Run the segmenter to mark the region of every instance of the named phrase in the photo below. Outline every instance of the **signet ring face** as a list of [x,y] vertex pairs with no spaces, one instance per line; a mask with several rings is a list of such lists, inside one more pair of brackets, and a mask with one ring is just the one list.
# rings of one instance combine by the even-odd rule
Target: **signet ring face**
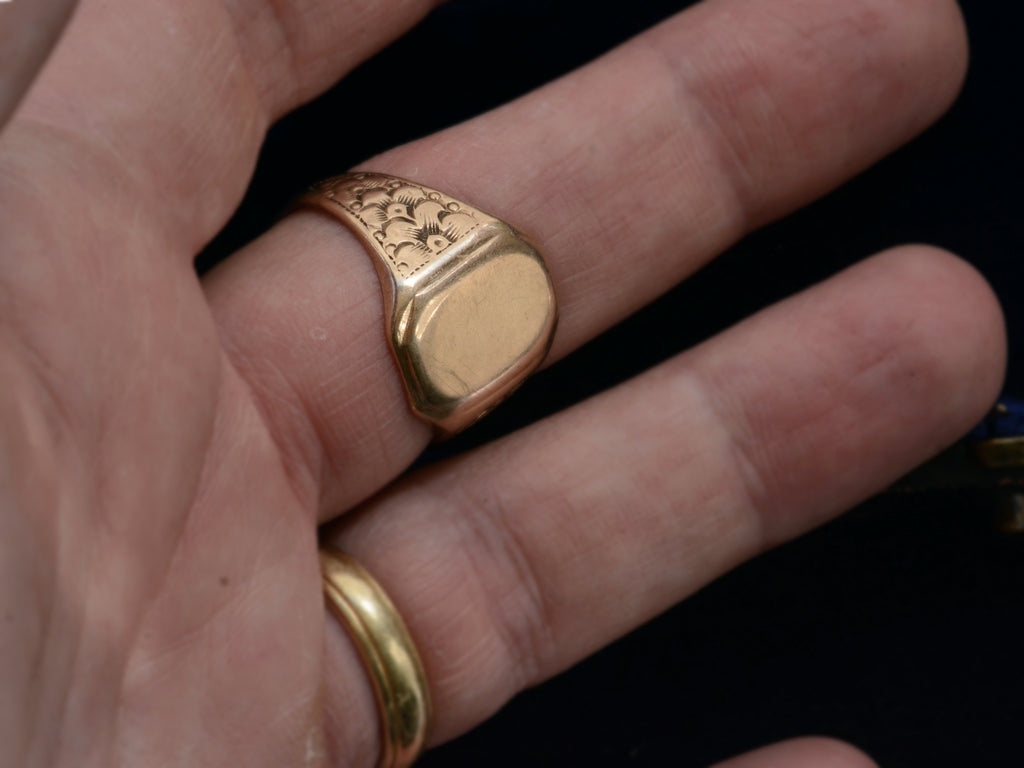
[[349,227],[371,252],[381,285],[388,343],[396,359],[413,413],[434,426],[437,435],[444,438],[465,429],[511,394],[543,360],[550,346],[557,320],[557,307],[551,279],[540,253],[509,224],[436,190],[392,176],[373,173],[353,173],[332,178],[315,185],[300,203],[324,210]]

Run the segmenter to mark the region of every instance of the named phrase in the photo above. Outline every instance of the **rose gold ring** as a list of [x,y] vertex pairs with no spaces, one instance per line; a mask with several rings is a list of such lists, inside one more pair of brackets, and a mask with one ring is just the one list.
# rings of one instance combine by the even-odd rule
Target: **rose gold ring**
[[410,181],[375,173],[353,173],[332,178],[315,185],[299,202],[326,211],[350,228],[371,252],[383,291],[388,344],[397,362],[413,413],[434,426],[437,436],[449,436],[465,429],[511,394],[542,361],[550,347],[558,314],[550,275],[538,251],[507,223],[438,191]]

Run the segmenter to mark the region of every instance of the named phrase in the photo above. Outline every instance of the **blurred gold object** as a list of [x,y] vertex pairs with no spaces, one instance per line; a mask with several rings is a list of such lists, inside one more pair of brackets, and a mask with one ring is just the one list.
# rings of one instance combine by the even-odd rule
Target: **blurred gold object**
[[465,203],[425,186],[383,174],[354,172],[317,183],[300,202],[326,211],[349,227],[372,252],[383,292],[388,342],[397,361],[413,412],[433,425],[440,436],[447,436],[465,429],[507,397],[541,363],[550,346],[558,315],[552,282],[539,252],[508,224]]
[[[1015,473],[1005,471],[1024,469],[1024,437],[1014,436],[1012,437],[994,438],[976,442],[971,447],[975,458],[987,470],[1005,470],[1000,475],[1001,484],[1007,485],[996,501],[995,525],[1002,533],[1018,535],[1024,533],[1024,494],[1009,485]],[[1006,407],[1000,404],[995,411],[1006,414]]]
[[985,440],[974,443],[973,448],[975,456],[982,465],[990,469],[996,469],[1019,468],[1024,467],[1024,437],[1009,437]]
[[345,553],[333,547],[321,547],[320,558],[326,603],[352,639],[367,670],[381,716],[381,753],[377,768],[407,768],[416,760],[426,745],[432,715],[430,697],[422,662],[402,619],[382,588],[361,566]]
[[996,519],[996,527],[1003,533],[1017,535],[1024,533],[1024,494],[1017,492],[1000,494],[997,504]]

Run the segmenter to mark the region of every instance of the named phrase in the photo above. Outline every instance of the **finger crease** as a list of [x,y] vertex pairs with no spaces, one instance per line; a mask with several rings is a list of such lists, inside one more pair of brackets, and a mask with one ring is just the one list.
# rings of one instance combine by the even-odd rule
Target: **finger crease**
[[757,442],[741,437],[741,430],[737,425],[745,420],[729,414],[738,411],[731,402],[727,403],[714,394],[724,389],[699,374],[695,374],[696,392],[706,405],[707,412],[711,414],[710,423],[719,427],[729,460],[722,464],[730,468],[737,481],[728,484],[736,498],[734,504],[748,531],[748,541],[752,542],[755,551],[751,555],[766,550],[769,545],[767,518],[769,511],[765,502],[767,497],[765,473],[755,455]]
[[467,482],[459,491],[465,500],[462,514],[456,514],[457,522],[464,532],[462,539],[467,558],[484,592],[485,607],[509,657],[516,689],[520,690],[537,681],[554,646],[552,618],[539,575],[528,553],[528,549],[515,532],[515,526],[507,523],[510,515],[507,505],[496,495],[484,496],[474,493]]
[[739,236],[753,228],[756,208],[752,192],[756,186],[737,139],[729,129],[730,125],[743,124],[732,116],[726,121],[712,109],[706,98],[698,92],[690,78],[684,72],[684,65],[652,33],[639,38],[645,49],[657,62],[666,75],[665,79],[672,103],[681,123],[698,129],[700,134],[687,136],[686,141],[703,144],[708,150],[706,156],[712,158],[714,172],[724,183],[707,187],[722,190],[730,197],[730,205],[722,205],[719,209],[731,212],[733,219],[731,228]]

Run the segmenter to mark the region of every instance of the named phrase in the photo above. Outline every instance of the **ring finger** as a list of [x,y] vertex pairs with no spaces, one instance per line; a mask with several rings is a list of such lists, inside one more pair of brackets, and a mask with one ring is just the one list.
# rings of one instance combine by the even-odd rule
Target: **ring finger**
[[[1001,319],[990,290],[965,263],[929,248],[908,247],[877,256],[767,310],[633,380],[484,447],[411,475],[343,521],[331,539],[378,577],[418,638],[437,707],[436,739],[452,737],[488,716],[521,689],[539,683],[677,602],[749,557],[818,525],[880,489],[978,421],[999,391],[1002,357]],[[363,730],[336,705],[333,733],[355,741]],[[335,627],[328,648],[340,660],[349,646]],[[339,676],[328,679],[329,696],[351,695]]]

